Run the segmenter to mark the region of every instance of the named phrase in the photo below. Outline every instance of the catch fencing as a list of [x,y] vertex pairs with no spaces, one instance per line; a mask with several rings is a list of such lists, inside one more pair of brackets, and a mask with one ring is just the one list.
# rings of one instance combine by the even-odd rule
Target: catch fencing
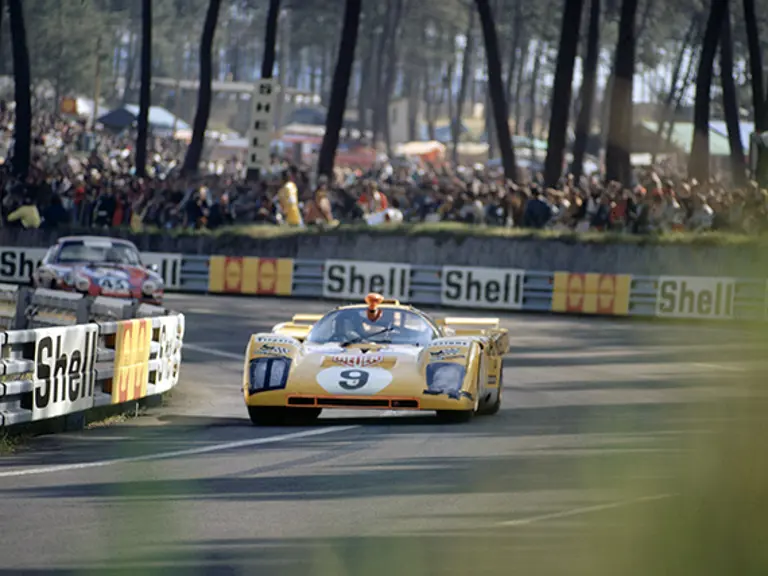
[[[482,310],[548,312],[567,314],[695,319],[768,319],[768,282],[761,279],[721,277],[623,275],[461,266],[427,266],[389,262],[214,256],[156,253],[142,253],[145,264],[157,266],[164,278],[166,290],[192,293],[237,294],[256,296],[285,296],[359,302],[370,290],[417,305],[430,305]],[[27,282],[45,251],[41,249],[0,248],[0,282]],[[0,311],[5,306],[4,293],[0,289]]]
[[97,407],[122,404],[167,392],[178,383],[185,324],[183,315],[159,307],[111,298],[92,298],[77,294],[41,289],[34,290],[20,285],[0,284],[0,348],[2,355],[0,366],[0,427],[33,422],[74,414],[80,414]]

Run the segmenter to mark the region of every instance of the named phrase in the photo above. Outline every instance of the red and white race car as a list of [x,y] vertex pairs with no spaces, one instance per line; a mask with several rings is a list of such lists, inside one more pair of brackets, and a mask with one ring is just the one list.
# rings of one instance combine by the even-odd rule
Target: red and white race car
[[148,267],[143,264],[137,247],[130,241],[105,237],[84,236],[62,238],[48,250],[39,267],[33,274],[32,281],[33,286],[81,293],[86,295],[136,299],[145,303],[158,305],[162,304],[164,289],[162,278],[156,271],[156,266]]

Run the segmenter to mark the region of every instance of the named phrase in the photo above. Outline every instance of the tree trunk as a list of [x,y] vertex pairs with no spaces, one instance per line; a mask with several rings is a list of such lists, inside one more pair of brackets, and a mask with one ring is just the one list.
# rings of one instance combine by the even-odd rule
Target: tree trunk
[[8,0],[15,88],[15,100],[14,143],[12,165],[12,174],[20,180],[25,180],[29,171],[31,152],[31,128],[32,114],[30,85],[31,81],[30,65],[22,3],[22,0]]
[[518,68],[516,74],[516,80],[514,100],[514,112],[515,132],[517,135],[524,133],[520,126],[522,114],[522,91],[525,67],[530,55],[530,40],[527,39],[523,45],[524,49],[518,64]]
[[590,0],[590,6],[589,23],[587,41],[587,51],[584,66],[580,98],[580,106],[575,129],[575,140],[573,150],[573,163],[571,169],[577,182],[583,174],[583,163],[589,136],[591,132],[592,114],[596,89],[599,60],[599,47],[601,0]]
[[462,120],[465,102],[467,96],[468,80],[472,72],[472,54],[474,50],[475,7],[470,4],[469,9],[469,16],[468,23],[465,35],[466,41],[462,59],[461,79],[457,99],[457,112],[453,119],[451,128],[452,146],[452,160],[454,165],[458,165],[458,144],[460,140]]
[[496,158],[496,151],[497,141],[493,115],[493,108],[490,95],[490,91],[486,85],[486,90],[484,107],[485,113],[485,130],[487,135],[488,151],[488,159],[490,160]]
[[539,74],[542,62],[544,51],[544,43],[537,39],[537,49],[535,53],[532,73],[530,80],[529,96],[530,116],[530,127],[526,129],[526,135],[531,138],[535,138],[535,126],[537,114],[537,93]]
[[635,33],[635,37],[638,38],[642,37],[647,27],[652,12],[654,7],[654,0],[646,0],[645,6]]
[[712,0],[703,42],[696,82],[696,92],[694,108],[694,132],[689,163],[689,176],[706,185],[709,180],[709,118],[711,97],[710,92],[713,76],[713,66],[718,46],[718,41],[722,32],[722,22],[728,7],[728,0]]
[[393,153],[390,135],[389,116],[389,105],[392,98],[397,75],[400,52],[399,47],[401,43],[401,22],[404,10],[404,0],[395,0],[395,4],[391,29],[391,41],[388,47],[387,54],[387,65],[383,89],[381,100],[379,104],[378,114],[380,115],[380,125],[383,135],[387,153],[391,157]]
[[673,105],[682,68],[684,56],[691,44],[694,36],[698,28],[698,18],[693,18],[691,22],[685,36],[673,69],[673,72],[668,92],[658,118],[658,123],[656,141],[652,155],[652,164],[655,164],[657,154],[661,149],[665,124],[670,121],[670,116],[673,110]]
[[425,112],[428,136],[429,141],[436,139],[435,112],[435,108],[433,100],[433,96],[431,86],[431,79],[430,77],[432,64],[429,59],[426,59],[426,63],[424,67],[423,88],[423,99],[425,103]]
[[131,85],[133,82],[134,73],[136,66],[136,55],[137,51],[136,46],[136,35],[132,25],[129,35],[128,51],[124,81],[124,89],[121,101],[122,106],[124,106],[128,103],[130,96]]
[[205,135],[209,118],[212,98],[212,49],[220,8],[221,0],[210,0],[201,39],[200,52],[200,76],[197,112],[194,121],[192,139],[186,155],[182,169],[182,174],[186,176],[197,173],[202,155]]
[[339,137],[343,124],[343,120],[350,81],[355,55],[361,9],[361,0],[346,0],[344,20],[336,67],[333,80],[325,133],[319,154],[318,167],[318,174],[327,176],[332,181],[335,157],[339,142]]
[[477,6],[484,37],[490,95],[494,111],[494,119],[505,177],[509,180],[518,181],[514,149],[512,143],[508,120],[509,116],[505,96],[495,23],[493,14],[488,0],[475,0]]
[[447,101],[447,115],[449,119],[454,118],[455,112],[455,103],[453,90],[453,86],[456,70],[456,59],[454,59],[448,63],[446,75],[445,89]]
[[730,149],[730,158],[733,183],[739,187],[745,185],[747,168],[741,138],[739,122],[738,100],[734,78],[733,48],[730,15],[729,10],[726,10],[724,15],[721,34],[720,57],[720,68],[724,117],[726,122]]
[[379,36],[375,72],[375,87],[374,96],[372,104],[372,143],[375,148],[382,135],[381,128],[381,109],[382,93],[385,82],[385,65],[390,44],[390,38],[393,33],[392,18],[391,13],[394,8],[394,3],[398,0],[389,0],[382,18],[383,22],[383,29]]
[[280,11],[280,0],[270,0],[266,25],[265,40],[265,49],[262,62],[261,75],[262,79],[273,78],[273,74],[276,56],[276,49],[278,26],[278,22]]
[[421,99],[420,95],[421,91],[421,87],[422,77],[414,71],[411,72],[412,77],[411,81],[409,99],[408,133],[410,141],[415,141],[420,139],[418,132],[418,121]]
[[512,102],[512,88],[517,66],[517,53],[519,48],[521,48],[521,27],[522,23],[521,4],[522,0],[515,0],[515,10],[513,20],[512,38],[510,44],[510,55],[506,78],[506,97],[508,102]]
[[635,62],[635,17],[639,0],[623,0],[619,26],[619,35],[616,48],[614,81],[611,94],[609,129],[607,139],[605,160],[606,168],[606,180],[611,181],[618,181],[628,187],[631,182],[631,165],[630,161],[631,143],[631,132],[633,117],[633,85]]
[[[5,73],[5,64],[4,51],[3,49],[4,45],[2,39],[2,35],[0,35],[0,73]],[[0,0],[0,33],[2,30],[4,13],[5,11],[5,4],[4,0]]]
[[687,66],[683,81],[676,94],[673,109],[671,113],[665,141],[667,148],[671,145],[678,112],[682,109],[682,102],[687,91],[693,81],[695,69],[694,65],[701,53],[701,49],[699,48],[692,54]]
[[361,138],[365,137],[365,133],[368,129],[368,113],[371,95],[372,70],[373,66],[375,53],[374,48],[374,41],[371,37],[368,42],[368,49],[364,58],[361,73],[360,85],[357,102],[358,116],[358,124],[361,134]]
[[152,36],[152,0],[142,0],[142,13],[141,17],[142,25],[141,66],[140,105],[139,116],[137,120],[138,128],[135,162],[135,170],[136,176],[142,178],[146,176],[147,153],[147,146],[149,127],[148,117],[151,99]]
[[766,107],[766,98],[764,88],[764,80],[761,47],[759,39],[758,22],[755,12],[754,0],[743,0],[743,6],[747,37],[749,57],[749,65],[751,80],[754,123],[755,121],[755,131],[760,132],[768,129],[768,119]]
[[236,38],[235,41],[234,46],[230,46],[229,54],[230,62],[230,70],[233,82],[239,82],[241,78],[240,74],[241,62],[241,52],[242,38]]
[[565,0],[561,29],[561,33],[551,101],[558,104],[552,106],[548,135],[548,148],[545,163],[544,174],[545,186],[554,187],[562,175],[570,107],[571,106],[573,77],[579,37],[581,16],[583,11],[583,0]]

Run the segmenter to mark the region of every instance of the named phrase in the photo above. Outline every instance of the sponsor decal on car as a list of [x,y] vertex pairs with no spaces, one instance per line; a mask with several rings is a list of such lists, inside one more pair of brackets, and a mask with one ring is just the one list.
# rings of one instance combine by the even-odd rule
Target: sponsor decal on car
[[379,364],[383,361],[384,356],[380,354],[369,355],[335,355],[331,357],[331,363],[338,365],[342,365],[350,367],[361,368],[372,366]]
[[464,353],[458,348],[441,348],[443,349],[431,350],[429,352],[431,361],[435,361],[453,359],[464,357]]
[[287,344],[295,346],[299,346],[299,342],[295,339],[290,337],[276,335],[274,336],[269,336],[266,335],[262,336],[256,336],[255,341],[260,343],[283,344]]
[[270,355],[279,356],[285,356],[290,355],[291,352],[289,348],[279,346],[275,346],[270,344],[265,344],[258,349],[253,352],[256,354]]
[[435,340],[430,343],[430,348],[458,347],[466,347],[470,346],[473,341],[472,339],[453,339],[447,338],[445,339],[439,339]]

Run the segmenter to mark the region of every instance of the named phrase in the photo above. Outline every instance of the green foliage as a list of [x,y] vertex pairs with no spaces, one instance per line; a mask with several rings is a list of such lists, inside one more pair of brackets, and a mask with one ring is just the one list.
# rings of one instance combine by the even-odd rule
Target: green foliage
[[[76,2],[63,2],[59,0],[27,0],[24,5],[33,84],[48,81],[61,96],[84,92],[89,95],[93,92],[97,53],[101,56],[103,72],[108,72],[113,41],[112,19],[98,8],[100,3],[95,0],[84,0]],[[98,37],[102,38],[101,50],[97,52]]]
[[[315,227],[298,229],[287,226],[259,225],[224,227],[213,231],[205,229],[199,230],[180,229],[171,231],[147,228],[144,233],[150,236],[195,237],[211,237],[234,236],[269,239],[274,238],[313,237],[348,235],[433,237],[441,240],[473,238],[507,238],[511,240],[548,240],[572,243],[606,244],[666,245],[715,246],[758,246],[768,248],[768,236],[755,236],[722,232],[680,232],[663,234],[633,235],[620,233],[559,231],[472,225],[449,222],[438,223],[390,224],[372,227],[365,224],[343,225],[333,228],[323,228]],[[75,230],[71,233],[82,232]]]

